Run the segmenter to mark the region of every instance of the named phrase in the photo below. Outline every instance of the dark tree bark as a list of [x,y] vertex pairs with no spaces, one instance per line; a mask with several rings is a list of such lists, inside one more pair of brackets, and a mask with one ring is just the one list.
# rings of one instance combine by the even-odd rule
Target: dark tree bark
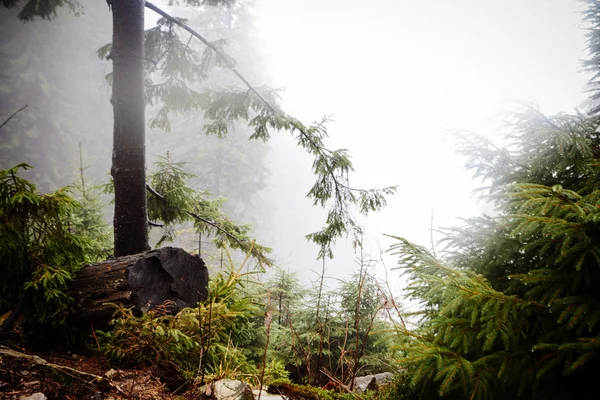
[[111,57],[113,61],[113,93],[111,101],[114,112],[114,127],[113,154],[111,174],[114,180],[115,202],[114,225],[114,250],[117,257],[143,252],[149,249],[147,220],[145,162],[145,114],[144,91],[144,0],[112,0],[113,26],[113,44]]
[[114,258],[98,263],[85,266],[77,275],[70,287],[76,306],[74,316],[75,322],[87,326],[91,324],[98,328],[106,327],[115,310],[113,304],[135,308],[138,313],[145,313],[169,300],[167,311],[174,313],[186,307],[195,307],[199,301],[206,300],[208,293],[208,271],[202,259],[197,255],[192,255],[179,248],[167,247],[138,254]]

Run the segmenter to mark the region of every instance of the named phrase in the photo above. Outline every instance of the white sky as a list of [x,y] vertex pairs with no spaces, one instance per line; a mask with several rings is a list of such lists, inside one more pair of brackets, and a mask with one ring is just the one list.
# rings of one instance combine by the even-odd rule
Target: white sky
[[[364,187],[399,184],[399,193],[391,199],[386,210],[366,222],[372,242],[366,249],[377,253],[377,240],[385,248],[391,243],[380,235],[386,233],[402,236],[423,245],[429,245],[429,231],[432,207],[435,227],[453,225],[456,217],[478,214],[480,210],[469,194],[474,185],[462,170],[462,161],[453,155],[450,144],[442,141],[443,131],[457,125],[486,131],[485,119],[506,106],[506,101],[512,99],[536,100],[545,113],[570,112],[584,99],[585,74],[579,73],[585,45],[577,1],[567,0],[438,0],[426,1],[404,0],[345,1],[337,0],[256,0],[257,26],[267,62],[271,86],[286,87],[283,108],[308,123],[332,113],[335,123],[330,125],[331,147],[349,148],[357,170],[356,183]],[[274,141],[275,153],[284,148],[285,160],[274,157],[276,166],[273,190],[290,196],[273,211],[274,232],[282,232],[275,244],[283,263],[293,270],[318,269],[313,247],[304,243],[303,235],[319,228],[321,213],[309,209],[310,202],[303,198],[312,182],[309,173],[310,161],[296,150],[290,137]],[[350,272],[351,250],[343,250],[328,269],[330,275],[341,276]]]

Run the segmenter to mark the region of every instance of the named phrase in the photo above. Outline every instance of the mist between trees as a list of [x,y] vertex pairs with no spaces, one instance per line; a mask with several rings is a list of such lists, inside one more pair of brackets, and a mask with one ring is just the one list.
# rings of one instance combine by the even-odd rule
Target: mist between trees
[[[0,332],[13,343],[35,343],[48,332],[64,332],[76,307],[68,287],[83,265],[170,244],[200,255],[210,267],[208,300],[172,315],[165,304],[145,314],[117,305],[111,327],[70,338],[122,367],[157,367],[167,387],[193,393],[203,384],[225,378],[245,380],[255,387],[267,386],[293,398],[348,398],[414,399],[595,398],[594,378],[599,366],[600,276],[598,88],[600,7],[595,1],[583,2],[590,57],[583,65],[592,75],[589,101],[573,114],[544,115],[534,103],[520,103],[500,117],[502,128],[495,137],[457,129],[455,150],[464,157],[466,169],[483,182],[477,192],[493,211],[443,231],[443,239],[427,248],[390,234],[394,244],[381,254],[367,254],[360,217],[383,209],[398,189],[394,186],[372,189],[352,185],[353,166],[348,150],[328,148],[329,116],[308,125],[285,112],[279,101],[280,90],[267,87],[260,47],[252,39],[255,18],[252,1],[181,1],[165,6],[134,0],[115,2],[5,1],[0,15],[0,31],[3,39],[0,72],[1,97],[0,252],[4,272],[0,284]],[[270,189],[270,136],[285,135],[311,158],[314,183],[306,189],[309,202],[325,211],[319,228],[305,237],[317,246],[315,253],[302,260],[315,279],[310,288],[302,284],[298,274],[282,267],[276,247],[278,233],[269,229],[273,207],[283,209],[288,205]],[[338,279],[328,276],[327,269],[339,239],[352,243],[352,275]],[[356,392],[356,376],[391,371],[395,380],[370,392]],[[401,275],[406,283],[401,299],[389,288]],[[374,269],[386,270],[386,279],[378,279]],[[145,11],[160,16],[144,23]],[[390,255],[399,263],[384,265]]]

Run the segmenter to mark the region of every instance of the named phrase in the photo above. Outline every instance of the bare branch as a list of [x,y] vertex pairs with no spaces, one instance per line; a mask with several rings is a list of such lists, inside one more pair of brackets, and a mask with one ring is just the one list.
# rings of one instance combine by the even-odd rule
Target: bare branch
[[1,128],[5,125],[15,116],[20,112],[24,110],[24,109],[29,106],[27,104],[15,112],[10,116],[1,124],[0,123],[0,128]]

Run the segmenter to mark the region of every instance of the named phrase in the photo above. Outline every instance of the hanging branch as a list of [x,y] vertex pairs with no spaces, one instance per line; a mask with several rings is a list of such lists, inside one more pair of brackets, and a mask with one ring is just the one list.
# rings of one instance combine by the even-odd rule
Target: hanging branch
[[226,235],[233,240],[237,242],[240,246],[244,246],[245,244],[233,235],[226,230],[224,229],[215,222],[211,221],[200,216],[195,213],[189,211],[185,211],[195,219],[205,223],[212,226]]
[[[193,218],[194,220],[199,221],[211,226],[229,238],[229,243],[235,242],[238,246],[233,246],[251,254],[258,262],[268,266],[274,265],[274,261],[263,254],[263,252],[268,252],[269,249],[258,245],[246,238],[241,239],[223,227],[219,222],[205,218],[192,211],[184,209],[183,212]],[[146,187],[147,191],[166,205],[170,204],[168,201],[163,195],[157,191],[148,183],[146,183]],[[163,227],[165,226],[148,220],[148,225],[155,227]]]
[[[282,129],[291,133],[298,132],[298,145],[314,156],[313,167],[317,180],[307,195],[313,199],[313,205],[326,206],[328,200],[333,199],[334,204],[330,207],[325,226],[322,230],[306,235],[306,238],[320,245],[319,258],[333,257],[331,246],[335,239],[344,236],[351,230],[356,243],[362,233],[362,229],[352,216],[349,208],[351,204],[357,205],[361,214],[366,215],[371,211],[378,211],[387,205],[385,196],[394,194],[397,190],[396,186],[369,190],[354,188],[349,185],[349,172],[354,170],[346,150],[328,150],[321,140],[328,135],[323,125],[330,119],[325,118],[319,123],[308,127],[270,104],[235,67],[233,59],[186,24],[150,2],[145,2],[146,7],[154,11],[173,24],[177,25],[198,39],[216,54],[256,97],[264,107],[263,112],[250,121],[250,125],[255,127],[255,132],[250,138],[267,140],[269,136],[267,128]],[[206,125],[205,132],[220,135],[226,132],[222,112],[217,104],[216,108],[206,110],[207,115],[218,121],[213,127]],[[235,112],[226,118],[240,118],[242,114]],[[247,93],[242,97],[247,98]],[[225,113],[231,113],[229,109]]]
[[229,57],[210,42],[189,26],[178,19],[170,15],[150,2],[146,1],[144,6],[154,11],[171,22],[179,26],[191,34],[198,39],[217,54],[223,60],[227,62],[228,67],[259,99],[274,111],[276,111],[241,74],[233,65],[233,63]]
[[146,187],[147,191],[157,198],[159,199],[166,204],[167,202],[167,200],[159,193],[151,187],[149,183],[146,183]]

